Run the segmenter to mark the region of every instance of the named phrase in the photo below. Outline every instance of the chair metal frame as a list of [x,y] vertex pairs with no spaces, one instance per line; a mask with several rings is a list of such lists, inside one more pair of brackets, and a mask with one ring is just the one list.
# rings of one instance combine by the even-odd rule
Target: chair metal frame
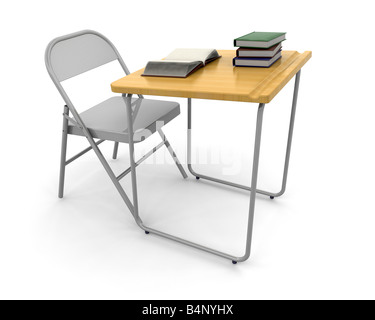
[[[132,94],[122,94],[126,107],[129,139],[130,167],[118,176],[115,175],[98,147],[104,140],[95,141],[61,85],[50,64],[51,50],[56,43],[88,33],[96,35],[107,41],[117,55],[118,60],[127,76],[129,71],[115,47],[106,37],[94,31],[86,30],[52,40],[47,49],[45,58],[48,72],[65,102],[63,117],[63,129],[60,168],[59,197],[63,196],[65,169],[67,165],[92,149],[97,156],[134,218],[137,224],[146,234],[151,233],[206,252],[231,260],[234,264],[246,261],[250,256],[251,250],[256,193],[270,196],[271,199],[281,196],[285,192],[287,180],[295,117],[300,77],[301,70],[296,75],[286,151],[282,184],[280,192],[274,193],[257,189],[257,184],[263,116],[265,106],[264,102],[259,104],[257,114],[251,183],[250,187],[245,186],[200,174],[194,171],[191,161],[192,137],[192,99],[188,98],[188,166],[189,170],[195,177],[250,191],[250,204],[247,229],[246,250],[243,256],[237,257],[169,234],[146,226],[140,217],[139,212],[136,167],[165,144],[183,177],[188,178],[186,173],[162,130],[157,129],[163,141],[140,159],[135,162],[134,149],[133,115],[132,104]],[[67,134],[69,120],[79,127],[91,146],[66,161]],[[125,176],[131,172],[133,199],[133,204],[118,181]],[[113,159],[117,157],[119,142],[115,142],[113,153]],[[73,118],[69,117],[69,112],[73,114]],[[142,99],[142,95],[137,95]]]
[[[88,34],[94,35],[105,41],[112,49],[116,56],[114,60],[118,60],[122,68],[126,75],[130,73],[119,53],[111,41],[101,34],[95,31],[88,30],[78,32],[57,38],[50,42],[46,50],[45,57],[45,61],[48,72],[51,78],[66,104],[63,110],[62,142],[61,149],[59,187],[58,195],[61,199],[64,193],[65,171],[66,166],[89,151],[93,150],[109,176],[126,205],[134,217],[137,223],[142,229],[146,231],[140,218],[135,214],[136,210],[119,182],[124,177],[132,171],[129,168],[119,175],[116,176],[106,160],[98,146],[106,140],[101,140],[95,141],[75,107],[62,86],[59,79],[55,73],[52,65],[51,58],[52,51],[55,45],[62,41],[64,41]],[[80,128],[91,146],[83,150],[71,158],[66,161],[67,146],[68,128],[69,122]],[[166,146],[173,158],[178,169],[185,180],[187,175],[170,144],[161,128],[158,128],[158,132],[162,138],[162,142],[147,153],[139,160],[135,163],[133,156],[131,162],[133,166],[137,166],[149,157],[163,146]],[[133,118],[135,114],[132,109],[132,103],[130,103],[127,115],[132,119],[128,119],[128,125],[130,122],[132,126],[128,128],[129,139],[133,142]],[[119,143],[115,141],[113,156],[114,160],[117,156],[118,147]],[[134,145],[129,143],[129,148],[134,156]],[[138,95],[140,99],[144,99],[142,95]],[[71,111],[73,118],[68,115]]]

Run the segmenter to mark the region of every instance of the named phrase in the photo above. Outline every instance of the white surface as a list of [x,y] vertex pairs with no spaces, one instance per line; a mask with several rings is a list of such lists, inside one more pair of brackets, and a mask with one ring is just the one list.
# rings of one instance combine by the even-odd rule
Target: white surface
[[[222,299],[314,299],[375,298],[375,254],[374,161],[375,111],[372,99],[374,64],[350,65],[343,69],[348,56],[355,56],[357,48],[347,47],[344,54],[337,53],[348,38],[366,40],[374,25],[369,1],[341,2],[339,15],[336,2],[321,1],[303,11],[299,1],[269,2],[241,3],[253,12],[267,12],[267,16],[253,14],[250,22],[247,9],[233,13],[233,8],[202,1],[190,1],[183,11],[171,1],[163,1],[170,9],[167,20],[159,17],[160,3],[149,1],[126,2],[68,1],[50,6],[48,1],[7,2],[4,6],[7,13],[0,22],[4,43],[9,43],[8,50],[2,50],[1,87],[3,122],[0,128],[2,137],[0,235],[0,298],[104,298],[127,299],[133,298]],[[287,192],[282,198],[273,201],[261,196],[257,197],[252,258],[248,262],[233,266],[231,262],[151,235],[147,236],[138,228],[95,156],[88,154],[67,168],[66,196],[62,201],[57,198],[62,102],[45,69],[43,58],[45,47],[52,38],[86,28],[100,31],[113,41],[132,72],[142,67],[153,57],[163,57],[177,47],[209,47],[233,49],[233,37],[255,30],[288,31],[288,40],[283,43],[284,50],[313,50],[313,58],[302,71],[300,91]],[[192,180],[182,181],[174,165],[146,165],[139,166],[139,195],[144,223],[239,255],[243,251],[248,205],[247,193]],[[199,165],[200,170],[213,175],[234,174],[230,179],[249,184],[256,106],[249,104],[198,100],[194,102],[194,138],[201,161],[206,157],[205,150],[211,151],[207,157],[213,165]],[[291,82],[265,110],[259,178],[259,187],[277,190],[280,183],[293,85]],[[80,111],[111,95],[109,83],[122,75],[113,64],[68,82],[66,86]],[[186,144],[186,100],[174,99],[181,103],[182,115],[166,127],[165,132],[182,159]],[[117,173],[128,167],[127,146],[122,145],[118,161],[109,161]],[[70,138],[69,155],[87,146],[84,139]],[[154,137],[136,150],[138,154],[148,150],[158,139]],[[112,152],[111,144],[103,143],[103,151],[109,160]],[[137,44],[140,39],[147,39],[147,48]],[[85,90],[78,84],[85,80],[89,83]],[[121,183],[129,190],[129,178]]]

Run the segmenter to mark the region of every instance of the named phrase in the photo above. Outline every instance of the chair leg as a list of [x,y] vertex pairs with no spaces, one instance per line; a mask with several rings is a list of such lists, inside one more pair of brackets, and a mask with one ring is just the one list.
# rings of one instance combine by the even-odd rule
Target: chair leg
[[59,186],[58,195],[59,198],[63,198],[64,192],[65,170],[66,164],[67,139],[68,121],[64,115],[69,115],[69,109],[65,104],[64,109],[63,119],[62,138],[61,152],[60,165]]
[[126,105],[127,118],[129,139],[129,154],[130,158],[131,176],[132,183],[133,203],[133,214],[136,219],[141,219],[139,218],[138,199],[137,182],[136,173],[136,166],[134,154],[134,142],[133,137],[134,139],[133,124],[133,116],[132,112],[131,103],[132,94],[128,94],[127,96],[123,94]]
[[113,155],[112,157],[113,159],[117,159],[118,150],[119,142],[115,142],[114,145]]
[[164,133],[161,129],[158,129],[158,131],[168,150],[172,157],[175,162],[176,165],[184,179],[187,179],[188,177],[185,171],[178,158],[170,144],[166,137]]
[[[139,217],[139,216],[134,213],[134,207],[131,202],[115,175],[99,148],[98,145],[100,141],[96,143],[93,138],[90,132],[86,127],[77,111],[75,109],[73,105],[69,110],[72,114],[77,123],[81,129],[84,135],[88,141],[92,149],[95,153],[103,166],[108,175],[131,213],[134,216],[136,223],[142,227],[142,222]],[[67,130],[64,131],[67,132]],[[64,146],[63,149],[64,151]]]

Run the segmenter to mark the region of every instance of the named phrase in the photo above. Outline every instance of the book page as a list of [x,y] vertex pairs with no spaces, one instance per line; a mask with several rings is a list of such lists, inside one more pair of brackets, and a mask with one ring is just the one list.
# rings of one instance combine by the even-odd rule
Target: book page
[[186,49],[182,48],[178,48],[180,49],[176,49],[165,58],[164,61],[172,61],[170,60],[177,61],[191,62],[194,61],[200,61],[204,64],[208,57],[212,54],[215,49],[196,49],[188,48]]
[[153,60],[148,62],[159,63],[172,63],[170,62],[179,63],[188,63],[197,62],[201,62],[201,60],[195,60],[197,59],[193,60],[171,60],[167,59],[169,60]]

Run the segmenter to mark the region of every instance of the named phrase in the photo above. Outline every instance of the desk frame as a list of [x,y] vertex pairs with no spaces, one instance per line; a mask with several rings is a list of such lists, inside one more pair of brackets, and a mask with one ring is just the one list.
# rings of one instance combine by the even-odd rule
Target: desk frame
[[238,257],[177,237],[161,231],[145,226],[142,221],[139,215],[138,198],[136,170],[137,164],[134,156],[133,121],[131,103],[132,94],[123,94],[126,103],[129,134],[129,145],[133,198],[133,209],[132,213],[138,226],[148,234],[151,233],[183,244],[191,247],[196,248],[227,259],[232,260],[233,264],[246,261],[250,257],[251,251],[252,237],[256,195],[257,193],[269,196],[272,198],[280,196],[285,192],[288,172],[294,125],[300,78],[300,70],[296,73],[294,90],[288,137],[284,167],[282,186],[281,191],[277,193],[273,193],[257,189],[257,183],[261,140],[263,117],[265,103],[260,103],[258,107],[256,126],[251,183],[250,187],[245,186],[203,175],[197,173],[193,170],[191,162],[191,150],[192,140],[191,136],[192,122],[192,107],[191,98],[188,98],[188,167],[190,172],[196,177],[250,191],[250,203],[247,232],[246,249],[244,256]]

